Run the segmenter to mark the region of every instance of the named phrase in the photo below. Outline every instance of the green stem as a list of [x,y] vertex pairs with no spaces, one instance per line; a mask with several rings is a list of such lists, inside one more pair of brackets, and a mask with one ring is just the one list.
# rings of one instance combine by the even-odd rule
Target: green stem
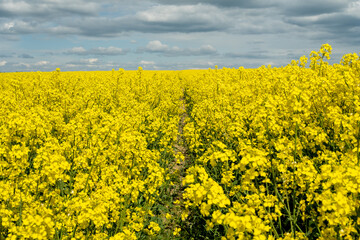
[[88,182],[90,177],[95,164],[95,162],[100,152],[100,148],[99,148],[96,154],[90,169],[90,171],[87,177],[85,184],[84,190],[86,191],[88,186]]
[[358,130],[357,143],[357,164],[359,167],[360,161],[359,149],[360,143],[360,121],[357,121]]

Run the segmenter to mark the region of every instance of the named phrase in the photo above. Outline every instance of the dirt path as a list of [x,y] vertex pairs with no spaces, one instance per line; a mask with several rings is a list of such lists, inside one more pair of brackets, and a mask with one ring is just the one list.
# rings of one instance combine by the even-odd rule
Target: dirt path
[[185,166],[188,159],[186,144],[185,140],[183,136],[183,129],[185,125],[185,120],[187,116],[187,114],[185,104],[185,100],[183,96],[181,99],[182,103],[181,107],[180,107],[183,112],[180,119],[178,129],[177,141],[175,145],[174,146],[175,154],[181,153],[184,157],[186,159],[175,159],[176,161],[175,165],[173,167],[173,171],[179,171],[180,173],[180,182],[182,182],[182,178],[184,174]]
[[168,212],[172,215],[171,219],[165,220],[167,227],[167,231],[171,231],[171,235],[167,235],[170,239],[179,238],[172,235],[176,228],[178,228],[182,225],[181,220],[181,215],[183,212],[183,206],[180,204],[176,204],[182,202],[182,197],[184,189],[182,181],[185,176],[185,171],[189,164],[189,158],[185,140],[183,135],[183,131],[185,124],[185,120],[188,115],[186,111],[185,97],[183,96],[180,100],[182,103],[180,107],[182,113],[181,114],[178,126],[178,131],[177,140],[174,146],[175,156],[182,155],[183,159],[176,157],[173,163],[169,165],[169,173],[174,176],[169,192],[170,198],[172,199],[172,203],[169,207]]

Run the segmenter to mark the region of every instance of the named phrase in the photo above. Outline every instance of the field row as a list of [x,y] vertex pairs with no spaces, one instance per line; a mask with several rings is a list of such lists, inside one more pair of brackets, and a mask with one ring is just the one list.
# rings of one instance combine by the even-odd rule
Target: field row
[[18,237],[26,239],[67,239],[72,237],[78,239],[88,238],[97,239],[134,239],[158,234],[163,224],[162,217],[168,213],[166,209],[161,209],[162,194],[171,186],[171,176],[168,169],[169,163],[174,161],[175,155],[173,145],[177,138],[182,91],[177,74],[148,73],[141,70],[132,72],[119,71],[107,72],[90,72],[63,73],[58,70],[52,73],[20,73],[2,74],[0,105],[0,189],[0,239],[14,239]]

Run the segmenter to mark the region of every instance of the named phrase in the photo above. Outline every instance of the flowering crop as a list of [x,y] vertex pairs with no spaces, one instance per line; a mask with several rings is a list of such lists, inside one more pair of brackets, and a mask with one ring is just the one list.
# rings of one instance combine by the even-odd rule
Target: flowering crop
[[180,113],[180,98],[182,93],[179,80],[175,74],[153,73],[141,71],[127,72],[121,70],[110,72],[85,72],[63,73],[58,70],[51,73],[17,73],[1,74],[0,90],[0,164],[0,238],[15,239],[80,239],[90,237],[94,239],[135,239],[144,235],[154,235],[159,232],[161,223],[156,213],[161,191],[169,183],[167,165],[174,155],[173,145],[176,140]]
[[192,237],[206,239],[356,239],[360,236],[360,61],[358,54],[346,54],[339,64],[329,65],[332,47],[325,43],[318,51],[311,51],[309,59],[304,56],[282,68],[262,67],[255,69],[222,69],[171,71],[127,71],[123,70],[106,72],[64,72],[4,73],[0,75],[0,239],[188,239]]
[[221,237],[230,239],[358,239],[360,230],[360,155],[359,151],[360,133],[360,58],[355,54],[346,54],[340,64],[329,65],[326,60],[330,58],[331,46],[325,43],[318,52],[313,51],[310,55],[310,68],[305,67],[308,60],[305,56],[285,67],[280,68],[262,67],[258,69],[221,69],[210,70],[204,74],[189,73],[191,80],[187,85],[186,96],[189,112],[189,116],[183,132],[190,152],[196,164],[187,170],[183,183],[186,187],[184,192],[184,207],[197,216],[199,225],[206,224],[204,235]]

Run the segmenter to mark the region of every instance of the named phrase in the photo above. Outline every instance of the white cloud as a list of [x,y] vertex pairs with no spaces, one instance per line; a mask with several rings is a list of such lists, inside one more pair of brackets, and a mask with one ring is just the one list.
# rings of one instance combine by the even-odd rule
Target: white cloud
[[88,50],[82,47],[75,47],[65,52],[66,53],[68,54],[83,55],[123,55],[127,53],[127,50],[125,50],[121,48],[111,46],[109,47],[100,47],[88,49]]
[[47,61],[40,61],[34,64],[37,66],[42,66],[47,65],[50,63]]
[[175,46],[171,47],[166,44],[163,44],[161,41],[157,40],[153,40],[155,41],[150,41],[145,47],[141,47],[136,51],[140,53],[145,52],[150,52],[159,53],[163,54],[167,56],[194,56],[209,55],[213,55],[217,53],[217,50],[212,46],[208,44],[209,45],[204,45],[199,48],[181,48],[177,46]]
[[169,49],[168,45],[164,44],[163,44],[158,40],[153,40],[155,41],[151,41],[146,45],[146,49],[148,49],[150,51],[165,51]]
[[37,33],[44,31],[43,26],[40,26],[37,22],[31,21],[28,22],[23,20],[18,19],[14,19],[16,20],[13,20],[1,23],[1,20],[0,23],[0,34],[18,35],[22,34]]
[[89,50],[94,54],[101,55],[118,55],[125,54],[125,51],[121,48],[111,46],[109,47],[100,47]]
[[150,61],[142,60],[138,63],[141,65],[155,65],[155,62],[154,61]]
[[2,23],[0,26],[0,33],[9,33],[13,32],[13,27],[14,29],[15,23],[13,22],[4,22],[6,23]]
[[13,22],[7,22],[9,23],[4,23],[3,25],[3,29],[11,31],[11,30],[15,25],[15,23]]
[[69,49],[69,53],[80,54],[85,53],[86,52],[85,48],[81,47],[73,47],[70,51]]
[[93,64],[99,61],[98,60],[97,58],[89,58],[91,59],[86,59],[87,62],[91,64]]
[[203,22],[210,23],[216,22],[219,24],[229,21],[226,15],[216,7],[208,5],[198,4],[196,5],[186,5],[182,6],[170,5],[159,5],[143,11],[137,13],[136,16],[139,19],[148,22],[161,22],[168,23],[175,22],[177,23],[194,21],[194,22]]
[[77,64],[73,64],[69,63],[70,64],[66,64],[65,66],[70,68],[74,68],[79,66]]
[[31,12],[35,10],[35,9],[31,7],[31,5],[23,1],[15,1],[10,0],[0,3],[1,10],[4,11],[11,13],[20,13]]
[[[216,6],[222,8],[245,8],[243,9],[250,8],[267,8],[276,5],[276,3],[280,0],[253,0],[249,1],[243,0],[199,0],[195,2],[197,3],[208,4]],[[163,4],[174,5],[185,5],[194,4],[194,0],[180,0],[182,1],[176,0],[154,0],[156,1]]]
[[31,65],[27,63],[17,63],[15,64],[12,65],[16,67],[21,67],[30,68]]
[[29,1],[19,0],[7,0],[0,2],[0,10],[4,16],[22,16],[39,18],[60,16],[76,14],[85,15],[94,15],[99,8],[99,4],[86,1],[82,0],[33,0]]
[[212,46],[208,44],[209,45],[204,45],[200,47],[199,52],[200,53],[209,53],[211,54],[216,52],[217,50]]
[[0,61],[0,66],[5,66],[7,63],[7,61],[3,60],[4,61]]

